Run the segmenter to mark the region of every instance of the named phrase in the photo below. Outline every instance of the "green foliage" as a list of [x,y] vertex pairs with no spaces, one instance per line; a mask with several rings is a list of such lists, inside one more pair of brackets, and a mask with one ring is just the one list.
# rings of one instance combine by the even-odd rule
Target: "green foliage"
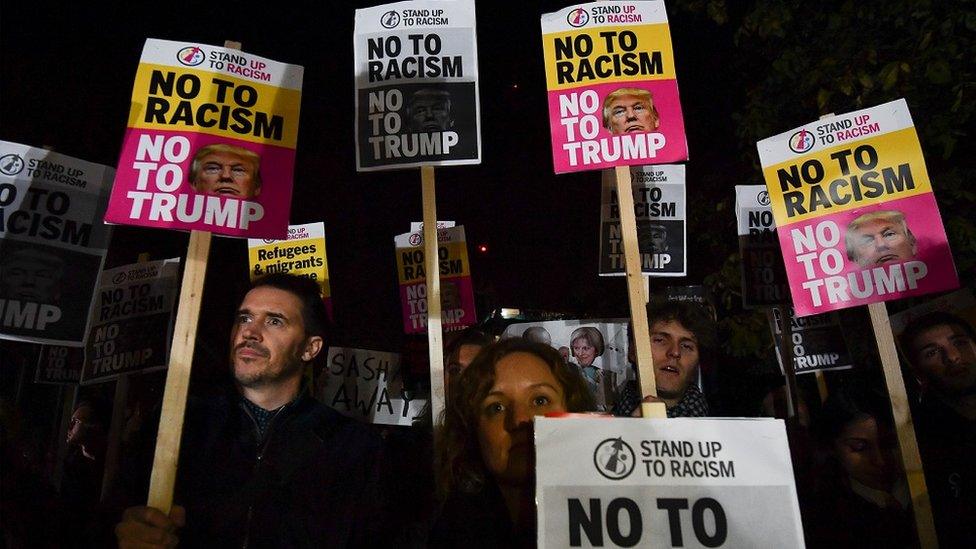
[[[976,90],[973,61],[976,57],[976,0],[898,0],[876,1],[834,0],[811,2],[796,0],[755,0],[749,5],[728,9],[724,2],[692,0],[675,2],[677,9],[710,16],[714,22],[731,26],[735,51],[729,57],[741,79],[728,84],[738,91],[740,107],[733,113],[740,156],[760,178],[756,141],[816,119],[820,114],[849,112],[904,97],[910,106],[962,284],[972,287],[976,279],[976,160],[971,144]],[[727,238],[695,234],[695,238],[708,248],[728,255],[722,267],[704,280],[717,300],[727,338],[722,344],[732,356],[761,356],[768,348],[769,337],[763,316],[741,309],[741,278],[738,254]],[[728,206],[723,198],[714,208],[697,215],[713,217]],[[731,185],[741,183],[728,181],[722,196],[731,195]],[[714,223],[704,225],[711,231],[726,228]]]

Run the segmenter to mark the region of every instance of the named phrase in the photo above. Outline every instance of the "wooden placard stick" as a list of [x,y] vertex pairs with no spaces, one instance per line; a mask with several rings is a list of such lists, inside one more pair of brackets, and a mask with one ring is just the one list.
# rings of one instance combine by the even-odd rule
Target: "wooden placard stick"
[[[638,374],[641,396],[657,395],[653,361],[650,348],[650,336],[647,315],[643,277],[641,272],[630,166],[619,166],[615,168],[616,190],[619,202],[621,230],[625,259],[625,270],[638,367]],[[642,416],[646,418],[667,418],[665,403],[641,403]]]
[[[150,482],[148,505],[168,514],[171,508],[176,477],[186,403],[205,278],[212,235],[208,232],[193,230],[190,236],[171,348],[160,421]],[[240,50],[240,42],[226,41],[223,47]]]
[[433,422],[436,423],[445,407],[444,366],[443,362],[441,294],[440,286],[435,181],[434,166],[421,166],[423,210],[423,233],[425,264],[425,278],[427,301],[427,328],[429,351],[431,392],[430,401]]
[[793,361],[792,323],[791,306],[787,305],[774,307],[775,311],[770,310],[774,326],[776,322],[775,316],[779,314],[781,356],[786,384],[786,391],[788,410],[788,417],[797,417],[799,408],[799,393]]
[[908,483],[920,546],[925,549],[938,547],[931,506],[911,413],[898,358],[886,305],[882,302],[869,304],[868,308],[889,395],[903,465]]
[[184,417],[197,329],[210,246],[212,235],[208,232],[193,230],[190,236],[177,313],[163,398],[161,415],[150,482],[148,505],[168,514],[171,508],[176,477]]
[[829,394],[828,388],[826,383],[825,376],[823,371],[819,370],[815,372],[815,377],[819,395],[822,404],[828,398]]

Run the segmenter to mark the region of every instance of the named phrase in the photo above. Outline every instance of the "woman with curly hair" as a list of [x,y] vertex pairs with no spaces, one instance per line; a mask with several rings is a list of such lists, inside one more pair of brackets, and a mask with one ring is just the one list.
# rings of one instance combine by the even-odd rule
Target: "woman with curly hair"
[[443,508],[434,525],[429,542],[432,547],[496,547],[535,546],[534,470],[533,417],[549,413],[587,411],[592,409],[592,399],[581,377],[550,347],[521,338],[510,338],[485,347],[452,387],[441,428],[438,462],[438,488]]

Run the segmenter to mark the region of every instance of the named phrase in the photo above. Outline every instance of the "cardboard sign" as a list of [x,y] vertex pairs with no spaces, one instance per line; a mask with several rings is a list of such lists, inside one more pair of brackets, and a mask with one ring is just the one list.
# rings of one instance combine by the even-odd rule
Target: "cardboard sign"
[[598,411],[608,411],[612,409],[628,382],[637,378],[627,359],[627,319],[595,320],[569,320],[510,324],[502,334],[501,338],[522,337],[549,345],[558,351],[566,362],[580,372],[592,394]]
[[199,230],[235,237],[284,238],[289,217],[303,73],[303,68],[270,60],[236,50],[206,45],[149,39],[144,46],[134,85],[129,119],[106,221],[114,223],[184,230]]
[[110,168],[46,150],[0,140],[0,339],[70,346],[83,346],[95,286],[104,261],[111,230],[100,223],[105,211],[109,187],[114,171]]
[[70,385],[79,385],[84,359],[84,349],[79,347],[53,346],[42,346],[39,354],[38,363],[34,383],[43,384]]
[[797,494],[784,424],[781,420],[764,419],[712,420],[701,419],[571,418],[540,418],[535,419],[537,529],[539,547],[804,547]]
[[796,312],[800,316],[951,289],[958,286],[957,275],[907,103],[903,100],[820,120],[759,142],[758,147]]
[[576,5],[542,16],[542,33],[555,173],[561,173],[608,168],[615,166],[657,164],[688,160],[688,152],[669,28],[664,1],[648,2],[600,2]]
[[740,255],[742,263],[742,284],[743,306],[747,308],[772,307],[790,302],[789,288],[770,203],[769,194],[765,185],[743,185],[735,187],[736,195],[735,208]]
[[481,160],[480,119],[475,9],[474,0],[432,1],[400,2],[356,10],[354,38],[355,96],[356,107],[357,171],[363,171],[411,167],[479,164]]
[[[797,374],[819,371],[849,369],[853,367],[853,361],[842,332],[836,312],[797,318],[791,309],[791,340],[794,371]],[[782,322],[780,308],[773,308],[770,320],[770,327],[776,347],[776,352],[781,371],[783,371]]]
[[[472,281],[463,225],[438,230],[438,248],[443,328],[447,330],[457,329],[477,323]],[[424,261],[423,232],[413,232],[395,236],[397,269],[405,334],[426,333],[427,313],[426,279]]]
[[316,395],[319,400],[347,416],[369,423],[391,425],[412,425],[413,420],[422,412],[427,403],[427,399],[410,399],[408,393],[404,392],[399,354],[362,349],[333,347],[329,349],[327,363],[316,384]]
[[[683,276],[687,274],[685,165],[660,165],[636,167],[631,168],[632,183],[641,271],[648,276],[668,277]],[[604,170],[602,176],[600,276],[625,276],[625,271],[619,208],[613,170]]]
[[323,300],[331,317],[332,311],[331,293],[323,222],[298,225],[289,225],[287,240],[259,239],[248,239],[248,248],[251,281],[265,275],[276,273],[289,273],[315,280],[321,288]]
[[81,378],[81,384],[104,382],[124,374],[152,371],[167,368],[173,320],[174,304],[179,284],[179,258],[129,264],[102,272],[95,308],[92,312],[91,332],[85,348],[85,360]]

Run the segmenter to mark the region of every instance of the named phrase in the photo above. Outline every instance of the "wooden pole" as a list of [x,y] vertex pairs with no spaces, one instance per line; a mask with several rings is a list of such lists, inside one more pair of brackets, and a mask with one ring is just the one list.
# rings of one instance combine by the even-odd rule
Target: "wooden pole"
[[151,477],[148,504],[168,514],[172,504],[189,382],[209,251],[212,235],[202,231],[191,231],[176,320],[164,392],[160,422]]
[[430,403],[433,421],[437,422],[445,407],[444,369],[443,360],[441,295],[440,288],[435,179],[434,166],[421,166],[423,209],[423,230],[426,282],[427,308],[427,328],[430,364],[430,376],[431,388]]
[[[643,277],[641,272],[630,166],[619,166],[615,168],[616,190],[619,202],[621,230],[625,259],[625,271],[637,359],[639,384],[642,396],[657,394],[653,362],[650,347],[650,337],[647,316]],[[667,418],[665,403],[641,403],[642,416],[646,418]]]
[[815,374],[816,381],[821,403],[825,402],[829,395],[828,387],[825,380],[825,376],[823,371],[817,370]]
[[798,417],[799,403],[799,393],[795,374],[792,334],[792,309],[790,305],[774,307],[780,318],[780,340],[783,369],[786,380],[786,392],[788,407],[788,417]]
[[925,549],[938,547],[931,506],[907,395],[905,389],[886,305],[882,302],[869,304],[868,308],[889,395],[903,464],[912,500],[915,519],[920,546]]

